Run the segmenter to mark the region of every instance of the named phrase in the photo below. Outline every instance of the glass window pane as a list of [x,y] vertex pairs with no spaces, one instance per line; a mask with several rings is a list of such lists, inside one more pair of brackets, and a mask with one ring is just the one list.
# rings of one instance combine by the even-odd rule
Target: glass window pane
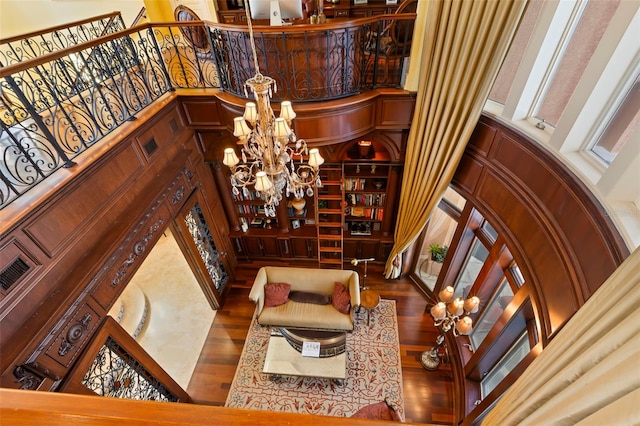
[[531,350],[527,332],[523,333],[523,334],[509,351],[496,365],[482,381],[481,384],[483,398],[489,394],[518,364]]
[[450,187],[449,186],[445,192],[445,193],[443,198],[447,200],[450,204],[454,205],[461,211],[463,210],[466,202],[465,198],[460,195],[454,190]]
[[608,164],[610,164],[624,145],[630,138],[637,128],[640,120],[640,75],[638,75],[633,85],[618,107],[595,144],[592,148],[592,152]]
[[509,303],[513,299],[514,293],[505,277],[501,282],[498,290],[487,305],[481,316],[473,328],[469,337],[474,351],[479,347],[488,334],[491,329],[500,317]]
[[[556,126],[585,70],[587,64],[598,46],[605,31],[619,4],[620,0],[611,0],[607,1],[591,1],[587,2],[577,24],[565,49],[560,55],[559,60],[555,65],[552,75],[545,88],[543,97],[534,114],[537,119],[544,120],[552,125]],[[576,3],[577,7],[581,7],[581,3]]]
[[530,1],[520,23],[511,45],[498,73],[489,95],[489,99],[504,105],[506,102],[524,53],[529,42],[537,21],[544,2],[539,0],[534,1]]
[[455,297],[461,297],[466,298],[472,286],[480,272],[484,263],[488,256],[489,252],[485,246],[475,237],[470,251],[454,286],[455,293]]
[[510,271],[518,288],[520,288],[525,282],[525,280],[519,267],[514,261],[513,264],[509,267],[509,271]]
[[431,259],[429,247],[434,243],[449,247],[457,226],[457,221],[452,218],[439,208],[434,211],[427,226],[425,240],[417,263],[415,272],[429,289],[433,291],[438,276],[442,268],[442,264]]
[[498,232],[485,220],[482,225],[482,229],[491,237],[493,242],[495,242],[498,236]]

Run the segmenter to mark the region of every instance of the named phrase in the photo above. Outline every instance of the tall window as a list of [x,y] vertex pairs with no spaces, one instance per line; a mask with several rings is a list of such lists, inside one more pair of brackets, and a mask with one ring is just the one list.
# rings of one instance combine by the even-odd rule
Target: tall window
[[593,145],[591,151],[602,160],[608,164],[610,164],[623,146],[627,143],[637,128],[640,121],[640,73],[635,76],[634,81],[615,110],[614,114],[607,123],[606,126]]
[[465,205],[465,199],[458,194],[453,189],[448,188],[439,206],[432,215],[425,229],[423,243],[414,272],[429,290],[433,290],[437,279],[442,267],[443,258],[432,257],[431,252],[431,248],[435,244],[448,250],[455,231],[458,224],[457,219]]
[[565,36],[561,38],[561,43],[557,47],[556,58],[548,72],[548,76],[542,89],[542,94],[533,114],[536,119],[543,120],[552,125],[556,126],[582,76],[587,64],[591,58],[619,4],[619,0],[613,0],[603,1],[577,1],[572,14],[565,30]]
[[465,298],[469,296],[470,290],[477,278],[489,254],[489,250],[483,245],[481,241],[475,238],[471,249],[466,258],[462,269],[454,286],[455,293],[454,297],[461,297]]
[[481,382],[481,394],[483,398],[487,396],[517,365],[531,350],[530,341],[528,337],[528,333],[524,332],[508,352],[494,367]]

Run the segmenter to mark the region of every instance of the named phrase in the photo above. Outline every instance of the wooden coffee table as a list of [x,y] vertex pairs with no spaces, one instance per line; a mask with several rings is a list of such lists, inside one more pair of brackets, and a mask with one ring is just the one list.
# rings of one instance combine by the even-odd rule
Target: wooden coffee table
[[370,320],[372,311],[379,305],[380,301],[380,295],[376,292],[372,290],[365,290],[360,293],[360,308],[364,308],[367,312],[367,325],[370,326]]

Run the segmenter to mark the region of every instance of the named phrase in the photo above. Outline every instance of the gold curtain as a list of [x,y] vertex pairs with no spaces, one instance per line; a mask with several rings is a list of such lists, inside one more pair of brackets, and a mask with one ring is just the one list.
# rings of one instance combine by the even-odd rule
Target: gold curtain
[[580,309],[508,390],[483,421],[483,425],[569,425],[638,424],[640,420],[640,248],[637,248]]
[[526,0],[424,0],[419,2],[418,19],[426,19],[426,29],[421,47],[419,70],[426,70],[421,72],[418,88],[415,113],[407,144],[403,182],[394,237],[395,243],[386,265],[385,274],[388,279],[400,273],[399,257],[419,235],[433,210],[437,205],[453,176],[469,138],[477,122],[493,81],[524,9]]

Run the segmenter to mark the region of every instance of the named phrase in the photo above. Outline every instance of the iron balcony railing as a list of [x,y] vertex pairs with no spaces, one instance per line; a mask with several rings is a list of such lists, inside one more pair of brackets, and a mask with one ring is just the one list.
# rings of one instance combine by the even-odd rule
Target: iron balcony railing
[[98,38],[104,35],[124,30],[126,26],[119,12],[114,12],[98,16],[18,36],[0,40],[0,67],[5,66],[35,58]]
[[[95,144],[166,93],[176,89],[215,88],[246,98],[243,82],[255,73],[250,51],[247,28],[199,22],[146,24],[100,36],[79,44],[79,37],[69,37],[69,45],[58,45],[47,54],[43,49],[32,56],[13,54],[11,64],[0,68],[0,156],[0,209],[4,208],[60,168],[73,166],[75,157]],[[318,26],[311,31],[301,31],[289,26],[286,31],[256,26],[256,47],[262,73],[276,79],[279,91],[273,95],[275,101],[286,98],[298,101],[317,101],[345,97],[378,87],[400,87],[408,59],[414,14],[381,16]]]

